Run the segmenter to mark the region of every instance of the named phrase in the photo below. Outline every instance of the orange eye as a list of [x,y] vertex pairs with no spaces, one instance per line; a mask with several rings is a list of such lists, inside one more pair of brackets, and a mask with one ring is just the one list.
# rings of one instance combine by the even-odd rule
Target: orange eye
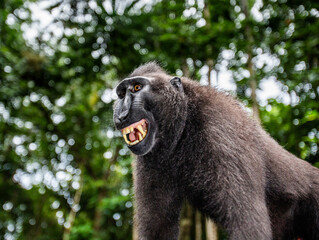
[[136,86],[135,84],[133,88],[134,92],[136,92],[142,89],[142,85],[140,84],[136,84]]

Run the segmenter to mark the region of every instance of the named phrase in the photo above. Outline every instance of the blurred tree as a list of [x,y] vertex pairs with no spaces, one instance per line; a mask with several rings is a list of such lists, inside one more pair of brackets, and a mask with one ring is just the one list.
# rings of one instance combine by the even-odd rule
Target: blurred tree
[[[29,7],[21,1],[8,1],[1,9],[4,17],[1,29],[1,67],[4,71],[1,77],[1,156],[1,179],[0,184],[2,192],[10,192],[11,194],[2,195],[0,202],[4,204],[1,210],[0,233],[7,239],[15,238],[60,239],[64,230],[64,239],[96,238],[101,239],[126,239],[131,236],[130,227],[132,220],[132,205],[130,197],[131,183],[130,156],[128,150],[117,137],[118,133],[114,131],[112,121],[112,101],[114,97],[111,90],[115,83],[116,73],[111,65],[117,60],[112,58],[109,64],[105,64],[95,58],[94,47],[98,37],[91,33],[89,24],[85,22],[78,28],[71,28],[65,22],[63,35],[56,37],[53,32],[44,32],[31,47],[22,37],[21,27],[30,18]],[[83,28],[88,32],[83,43],[80,38],[83,34]],[[52,11],[62,5],[50,6]],[[46,34],[50,34],[49,40],[45,40]],[[118,227],[127,230],[117,231]],[[27,15],[26,19],[20,18]],[[87,44],[84,48],[81,44]],[[101,226],[105,226],[101,232]]]
[[271,101],[271,106],[264,108],[263,119],[265,126],[276,139],[286,147],[289,151],[319,167],[318,137],[319,115],[319,64],[318,60],[319,52],[319,33],[317,30],[319,26],[319,3],[315,1],[280,1],[276,2],[266,2],[262,8],[262,13],[267,16],[266,27],[264,31],[265,41],[269,50],[278,60],[278,66],[268,73],[273,76],[282,84],[282,88],[287,100],[285,104],[280,101]]
[[[236,0],[213,2],[201,0],[172,1],[103,0],[32,1],[9,0],[0,2],[0,192],[0,238],[10,239],[132,239],[132,184],[131,166],[132,158],[119,133],[114,130],[112,120],[112,103],[116,96],[111,92],[117,81],[143,62],[157,60],[173,74],[188,76],[207,84],[216,86],[224,80],[218,79],[219,73],[231,69],[238,98],[248,107],[259,107],[261,121],[267,130],[288,150],[319,167],[318,157],[319,129],[319,73],[318,69],[319,33],[319,4],[315,1],[254,1]],[[53,19],[51,23],[34,38],[30,39],[29,27],[36,24],[30,9],[41,5]],[[209,239],[203,219],[191,209],[186,217],[192,223],[187,229],[189,239]],[[276,99],[264,100],[258,97],[263,83],[270,80],[279,84],[282,92]],[[221,228],[218,239],[227,239]],[[256,85],[250,84],[252,75]]]

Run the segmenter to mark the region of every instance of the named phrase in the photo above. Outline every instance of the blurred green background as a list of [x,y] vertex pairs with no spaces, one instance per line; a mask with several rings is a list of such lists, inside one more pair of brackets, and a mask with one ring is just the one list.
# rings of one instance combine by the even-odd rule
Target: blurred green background
[[[263,124],[264,128],[290,152],[319,167],[319,0],[221,0],[217,1],[197,0],[121,0],[50,0],[1,0],[0,8],[0,239],[132,239],[133,194],[132,189],[132,156],[112,122],[112,105],[116,97],[112,90],[118,81],[143,62],[156,60],[172,74],[188,76],[201,83],[229,92],[242,101],[244,107]],[[186,206],[183,212],[181,239],[211,239],[206,232],[204,219]],[[219,239],[225,238],[221,233]]]

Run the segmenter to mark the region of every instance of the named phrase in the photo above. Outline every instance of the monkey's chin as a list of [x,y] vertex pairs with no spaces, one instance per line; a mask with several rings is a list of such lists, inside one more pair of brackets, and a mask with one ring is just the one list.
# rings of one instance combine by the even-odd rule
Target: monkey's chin
[[146,136],[142,141],[135,145],[130,146],[129,144],[128,147],[135,155],[141,156],[145,155],[150,152],[153,148],[155,143],[155,131],[151,131],[153,130],[151,129],[150,128]]

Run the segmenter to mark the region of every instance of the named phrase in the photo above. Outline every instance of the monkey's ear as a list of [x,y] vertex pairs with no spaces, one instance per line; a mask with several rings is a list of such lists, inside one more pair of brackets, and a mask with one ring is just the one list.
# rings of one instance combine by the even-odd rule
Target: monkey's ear
[[173,77],[170,81],[170,82],[174,88],[176,88],[178,91],[183,92],[184,90],[183,91],[183,86],[180,78],[178,77]]

